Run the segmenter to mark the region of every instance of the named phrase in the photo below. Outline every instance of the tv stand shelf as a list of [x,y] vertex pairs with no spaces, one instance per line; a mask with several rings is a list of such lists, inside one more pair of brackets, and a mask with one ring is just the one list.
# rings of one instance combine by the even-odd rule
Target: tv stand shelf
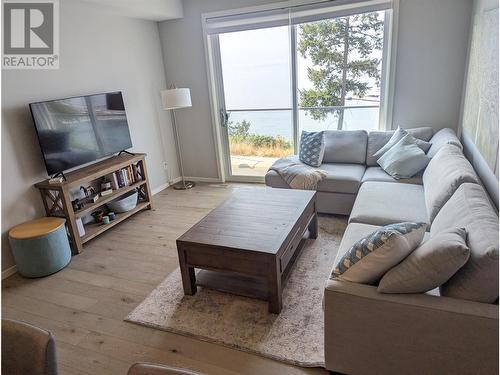
[[[128,218],[139,211],[152,208],[151,193],[145,161],[146,154],[136,154],[123,153],[96,163],[65,174],[65,181],[58,183],[49,183],[48,179],[35,184],[40,191],[47,216],[56,216],[66,218],[70,238],[75,253],[80,253],[83,249],[83,244]],[[116,189],[109,195],[100,198],[94,203],[87,203],[82,209],[74,210],[71,200],[70,191],[106,176],[134,164],[137,168],[138,179],[130,185]],[[140,198],[138,204],[133,210],[123,213],[117,213],[115,219],[108,224],[101,224],[93,223],[85,225],[85,234],[80,237],[76,221],[85,215],[89,214],[113,200],[133,190],[138,190]]]

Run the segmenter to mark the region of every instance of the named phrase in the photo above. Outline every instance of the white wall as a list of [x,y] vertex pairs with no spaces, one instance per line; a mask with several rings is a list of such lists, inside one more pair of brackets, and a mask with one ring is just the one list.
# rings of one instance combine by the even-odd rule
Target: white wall
[[393,120],[393,126],[401,125],[405,127],[424,126],[432,126],[437,129],[447,127],[457,129],[459,122],[463,80],[465,70],[472,0],[401,0],[400,6]]
[[3,70],[2,90],[2,271],[14,264],[8,245],[7,230],[14,225],[32,218],[45,216],[41,199],[33,184],[47,177],[46,172],[28,106],[31,102],[77,95],[117,90],[123,90],[134,150],[148,153],[147,162],[152,188],[157,188],[167,183],[167,174],[163,169],[163,161],[167,161],[171,168],[171,178],[178,176],[176,155],[169,115],[161,109],[159,91],[166,87],[163,59],[161,52],[157,22],[103,14],[99,10],[98,5],[74,0],[60,1],[60,69],[52,71],[46,70]]
[[[411,126],[426,125],[437,129],[448,126],[454,128],[458,125],[461,95],[466,56],[471,7],[471,0],[400,0],[399,27],[395,82],[395,92],[393,121],[395,125]],[[179,86],[186,86],[192,88],[193,108],[178,111],[182,154],[186,176],[217,178],[218,174],[215,147],[212,128],[207,77],[201,23],[201,13],[263,4],[271,1],[251,0],[184,0],[184,19],[160,22],[160,35],[163,47],[167,79]]]

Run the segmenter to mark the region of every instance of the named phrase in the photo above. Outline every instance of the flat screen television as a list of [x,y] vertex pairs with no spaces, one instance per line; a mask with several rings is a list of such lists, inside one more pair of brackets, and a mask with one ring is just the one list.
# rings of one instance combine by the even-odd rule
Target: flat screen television
[[47,101],[29,104],[31,111],[48,175],[56,174],[77,166],[97,160],[132,147],[129,129],[122,95],[121,91]]

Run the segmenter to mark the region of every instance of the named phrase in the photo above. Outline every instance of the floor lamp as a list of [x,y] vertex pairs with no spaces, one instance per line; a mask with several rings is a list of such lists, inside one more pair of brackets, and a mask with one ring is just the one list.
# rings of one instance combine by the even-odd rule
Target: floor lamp
[[184,175],[183,167],[176,121],[175,110],[192,106],[191,97],[189,88],[170,88],[172,89],[162,90],[161,93],[162,102],[164,110],[171,110],[173,127],[174,129],[175,141],[179,164],[182,180],[173,186],[175,190],[183,190],[190,189],[195,186],[194,182],[185,180]]

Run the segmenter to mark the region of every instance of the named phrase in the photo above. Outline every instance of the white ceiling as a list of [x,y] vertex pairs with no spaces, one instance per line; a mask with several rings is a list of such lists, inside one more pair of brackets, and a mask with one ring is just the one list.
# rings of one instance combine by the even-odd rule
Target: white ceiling
[[129,17],[157,21],[161,21],[183,17],[183,11],[182,0],[82,0],[84,1],[98,4],[100,10],[115,14]]

